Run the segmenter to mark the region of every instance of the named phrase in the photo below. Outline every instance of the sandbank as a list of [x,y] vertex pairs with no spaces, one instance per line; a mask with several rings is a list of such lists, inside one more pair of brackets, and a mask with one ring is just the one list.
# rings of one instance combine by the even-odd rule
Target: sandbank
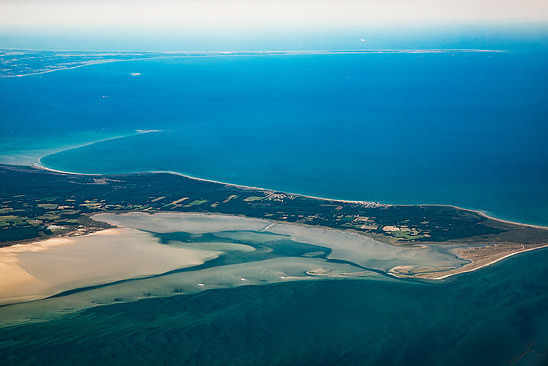
[[218,251],[175,247],[160,244],[156,238],[149,233],[129,228],[116,228],[96,232],[85,236],[57,238],[0,248],[0,305],[43,298],[71,289],[113,282],[125,279],[141,277],[167,272],[175,269],[189,267],[201,264],[205,261],[216,257],[222,253]]

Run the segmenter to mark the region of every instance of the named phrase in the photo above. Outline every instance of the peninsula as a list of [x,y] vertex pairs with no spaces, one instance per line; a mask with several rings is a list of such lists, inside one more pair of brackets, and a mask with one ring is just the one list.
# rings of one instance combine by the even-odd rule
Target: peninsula
[[0,247],[59,236],[80,236],[111,227],[108,223],[92,220],[91,215],[104,212],[118,213],[131,212],[188,212],[225,214],[348,231],[371,237],[388,245],[407,247],[426,245],[449,245],[458,257],[469,261],[468,265],[447,271],[413,267],[394,268],[389,272],[397,277],[441,278],[482,267],[511,255],[548,245],[548,229],[492,219],[478,212],[442,205],[389,205],[372,202],[331,200],[202,180],[171,173],[140,173],[121,175],[85,175],[59,172],[33,167],[0,165]]

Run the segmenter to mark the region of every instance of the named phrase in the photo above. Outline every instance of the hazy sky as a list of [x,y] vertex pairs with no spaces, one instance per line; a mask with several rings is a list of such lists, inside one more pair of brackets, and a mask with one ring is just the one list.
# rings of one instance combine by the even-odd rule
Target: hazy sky
[[[443,47],[447,48],[472,47],[498,47],[498,40],[507,40],[509,26],[518,29],[509,31],[514,36],[529,26],[528,32],[548,34],[548,0],[178,0],[0,0],[0,47],[23,48],[131,50],[190,50],[329,49]],[[505,35],[497,34],[499,29],[505,29]],[[427,38],[431,39],[429,43],[417,42]],[[540,42],[546,43],[544,35]]]
[[411,23],[432,24],[447,23],[456,24],[485,22],[489,23],[512,22],[548,22],[548,0],[542,0],[183,0],[179,1],[171,0],[144,1],[112,0],[0,0],[0,25],[5,26],[27,26],[84,27],[118,26],[128,28],[132,27],[179,28],[243,28],[349,26],[405,24]]

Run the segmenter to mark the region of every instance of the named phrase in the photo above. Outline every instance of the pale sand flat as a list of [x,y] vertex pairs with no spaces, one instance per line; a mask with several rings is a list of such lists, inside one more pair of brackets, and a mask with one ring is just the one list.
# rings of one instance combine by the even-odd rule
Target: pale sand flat
[[0,304],[10,303],[47,297],[66,290],[167,272],[176,269],[194,266],[221,255],[220,251],[176,247],[159,244],[155,237],[148,233],[129,228],[110,229],[79,237],[57,238],[21,245],[0,248]]

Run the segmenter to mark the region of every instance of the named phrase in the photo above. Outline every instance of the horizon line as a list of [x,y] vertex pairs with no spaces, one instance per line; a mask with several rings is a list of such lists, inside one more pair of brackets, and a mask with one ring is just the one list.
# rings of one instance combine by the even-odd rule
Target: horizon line
[[464,48],[382,48],[360,49],[298,49],[248,50],[165,50],[161,51],[147,50],[128,50],[88,49],[84,50],[72,49],[36,48],[0,47],[0,50],[23,51],[60,52],[75,52],[82,53],[86,52],[93,53],[104,53],[123,54],[142,53],[176,55],[192,54],[217,54],[221,55],[242,54],[282,54],[331,53],[418,53],[467,52],[491,52],[495,53],[508,52],[508,50],[502,49]]

